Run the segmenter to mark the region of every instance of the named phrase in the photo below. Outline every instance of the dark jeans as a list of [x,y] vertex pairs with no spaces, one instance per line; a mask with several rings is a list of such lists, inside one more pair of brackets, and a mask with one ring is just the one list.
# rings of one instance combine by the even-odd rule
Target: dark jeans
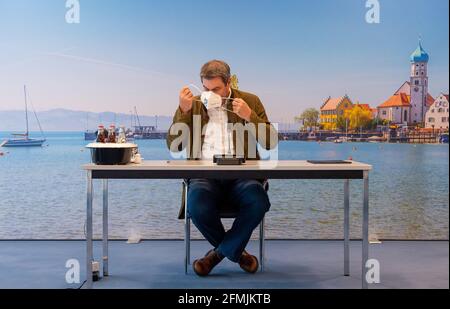
[[[257,180],[241,179],[227,180],[190,179],[189,184],[188,197],[187,201],[188,211],[192,221],[205,238],[214,246],[219,253],[234,262],[238,262],[242,253],[249,241],[253,231],[261,222],[265,214],[270,209],[270,202],[267,194],[261,182]],[[219,211],[219,204],[224,202],[232,204],[238,209],[238,213],[230,230],[226,232],[220,218]]]

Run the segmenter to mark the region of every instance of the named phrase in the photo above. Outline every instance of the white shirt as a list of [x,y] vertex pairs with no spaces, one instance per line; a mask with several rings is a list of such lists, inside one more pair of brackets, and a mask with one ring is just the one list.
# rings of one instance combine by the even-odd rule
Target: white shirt
[[[202,147],[202,159],[211,160],[215,154],[216,155],[228,154],[231,155],[234,153],[234,148],[232,136],[232,130],[227,128],[228,122],[228,118],[227,111],[221,108],[217,108],[208,110],[209,121],[206,125],[205,135],[204,140]],[[232,93],[230,88],[230,92],[227,99],[231,98]]]

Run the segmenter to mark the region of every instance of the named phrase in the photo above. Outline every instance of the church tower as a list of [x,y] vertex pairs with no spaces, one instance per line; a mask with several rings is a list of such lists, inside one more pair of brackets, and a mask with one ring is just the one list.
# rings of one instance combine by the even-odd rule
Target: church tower
[[429,60],[429,56],[422,47],[420,39],[419,44],[416,50],[412,53],[410,58],[411,64],[410,84],[411,88],[411,101],[410,99],[411,107],[411,121],[418,124],[420,123],[424,123],[425,115],[427,111],[428,82],[427,65]]

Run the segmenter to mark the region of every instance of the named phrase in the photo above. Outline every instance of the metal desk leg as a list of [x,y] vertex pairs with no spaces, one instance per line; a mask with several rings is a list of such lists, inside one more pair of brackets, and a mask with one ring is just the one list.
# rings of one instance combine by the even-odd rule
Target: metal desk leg
[[103,252],[102,256],[103,264],[103,276],[107,276],[109,275],[108,268],[108,179],[103,179]]
[[350,223],[349,204],[349,181],[347,178],[344,182],[344,276],[350,276],[349,259],[349,227]]
[[369,244],[368,240],[369,234],[369,182],[368,171],[364,171],[364,175],[363,180],[364,184],[363,199],[363,226],[362,231],[363,235],[362,244],[362,289],[368,289],[368,284],[366,280],[366,263],[368,259],[369,255]]
[[93,231],[92,222],[92,217],[93,195],[92,171],[87,171],[87,196],[86,219],[86,277],[86,288],[91,289],[93,285],[92,269],[93,253],[93,248],[92,235]]

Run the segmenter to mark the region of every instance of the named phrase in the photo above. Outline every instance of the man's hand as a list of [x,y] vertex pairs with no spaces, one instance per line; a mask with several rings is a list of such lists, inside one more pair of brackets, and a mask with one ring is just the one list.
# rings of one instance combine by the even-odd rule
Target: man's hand
[[235,113],[241,118],[247,121],[250,121],[250,118],[252,111],[250,107],[248,105],[243,99],[239,98],[235,98],[232,103],[233,107],[233,112]]
[[187,87],[183,87],[179,95],[179,106],[180,108],[183,113],[187,113],[192,109],[193,101],[193,97],[194,97],[190,89],[186,86]]

